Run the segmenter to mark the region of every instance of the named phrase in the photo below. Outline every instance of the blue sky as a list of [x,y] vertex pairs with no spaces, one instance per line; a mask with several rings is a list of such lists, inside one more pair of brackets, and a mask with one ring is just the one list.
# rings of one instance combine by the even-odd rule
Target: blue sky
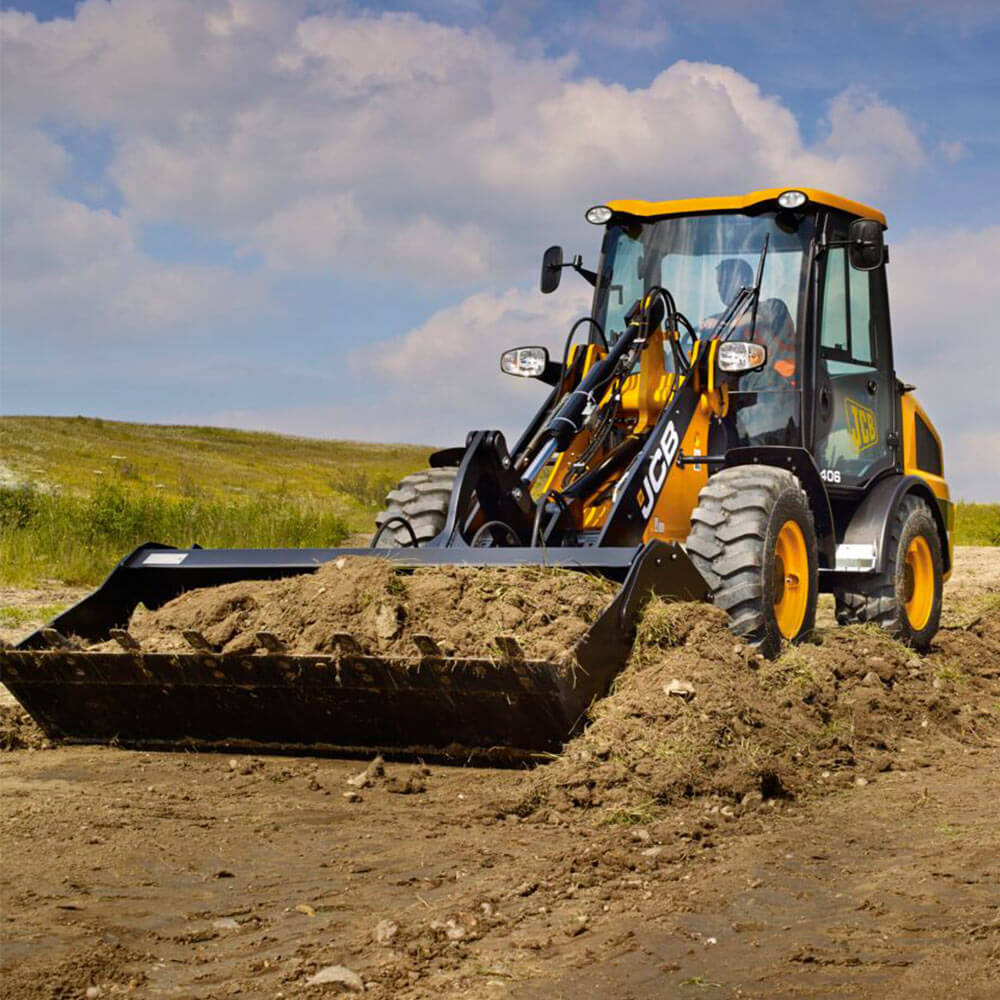
[[81,413],[122,419],[226,424],[325,436],[452,444],[471,426],[518,428],[536,402],[538,387],[500,378],[495,353],[517,342],[557,343],[586,300],[573,282],[545,300],[534,289],[540,251],[552,241],[595,258],[594,232],[581,221],[583,208],[611,197],[670,198],[799,183],[825,187],[881,207],[888,216],[897,365],[945,434],[949,476],[959,497],[1000,500],[1000,440],[993,397],[969,389],[968,371],[998,375],[992,340],[999,283],[991,263],[1000,253],[1000,8],[977,1],[822,5],[763,0],[480,3],[464,0],[392,5],[304,2],[88,0],[84,3],[3,3],[3,30],[0,408],[7,413]]

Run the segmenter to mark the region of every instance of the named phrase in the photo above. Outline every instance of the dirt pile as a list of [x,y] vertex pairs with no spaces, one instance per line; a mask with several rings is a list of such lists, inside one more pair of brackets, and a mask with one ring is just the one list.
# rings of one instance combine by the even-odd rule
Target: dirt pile
[[17,705],[0,705],[0,750],[6,751],[22,749],[44,749],[52,745],[42,731],[26,712]]
[[647,823],[662,807],[715,796],[726,816],[736,816],[769,799],[799,796],[848,780],[864,785],[889,768],[925,765],[940,741],[982,742],[1000,734],[1000,706],[995,699],[1000,666],[1000,608],[993,608],[967,628],[943,630],[930,654],[922,657],[870,626],[822,630],[813,642],[788,649],[777,661],[767,661],[727,632],[725,615],[715,608],[652,601],[644,614],[631,661],[608,697],[594,706],[590,727],[553,763],[535,772],[513,809],[523,815],[592,809],[603,822]]
[[616,587],[607,581],[579,573],[541,568],[479,568],[448,566],[398,572],[385,560],[341,557],[312,573],[276,581],[241,582],[188,592],[153,612],[138,608],[128,628],[146,651],[191,652],[183,631],[197,630],[221,653],[249,654],[262,649],[256,633],[272,632],[293,654],[335,653],[334,634],[350,633],[367,652],[413,656],[415,634],[428,634],[446,655],[497,656],[496,636],[514,634],[529,657],[565,661],[576,642],[610,602]]
[[24,962],[4,973],[5,983],[4,995],[10,1000],[36,1000],[41,997],[58,1000],[81,997],[92,998],[111,995],[134,995],[136,989],[144,985],[145,975],[129,970],[142,956],[112,941],[103,941],[95,947],[80,948],[57,961],[46,959]]

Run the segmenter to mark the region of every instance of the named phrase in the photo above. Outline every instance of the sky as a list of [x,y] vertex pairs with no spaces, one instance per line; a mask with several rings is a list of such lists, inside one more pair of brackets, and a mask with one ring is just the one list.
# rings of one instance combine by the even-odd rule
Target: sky
[[1000,290],[1000,6],[993,0],[887,0],[819,5],[788,0],[580,0],[576,2],[441,0],[393,4],[247,0],[23,0],[0,5],[0,411],[234,426],[325,437],[451,445],[475,427],[502,427],[512,438],[540,404],[543,386],[499,374],[498,353],[519,343],[559,347],[572,320],[587,310],[587,286],[571,273],[551,297],[536,290],[540,253],[553,242],[595,263],[598,233],[582,220],[586,207],[615,198],[661,200],[789,186],[817,186],[878,207],[888,216],[889,276],[896,365],[944,436],[946,474],[956,498],[1000,501],[1000,354],[994,344]]

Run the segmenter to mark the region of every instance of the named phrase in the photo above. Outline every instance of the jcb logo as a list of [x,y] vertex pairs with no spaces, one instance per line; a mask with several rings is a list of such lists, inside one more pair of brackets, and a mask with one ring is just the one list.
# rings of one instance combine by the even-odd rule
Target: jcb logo
[[878,432],[876,415],[873,410],[847,397],[845,404],[847,428],[854,447],[859,454],[865,450],[875,445],[878,441]]
[[651,513],[668,474],[679,445],[679,436],[671,420],[665,429],[657,447],[651,454],[643,481],[641,507],[641,516],[646,520]]

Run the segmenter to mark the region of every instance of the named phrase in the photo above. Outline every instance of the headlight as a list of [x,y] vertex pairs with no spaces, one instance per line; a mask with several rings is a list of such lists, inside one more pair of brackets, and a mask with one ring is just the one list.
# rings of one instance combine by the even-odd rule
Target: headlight
[[766,347],[759,344],[747,342],[722,342],[719,347],[717,357],[718,368],[723,372],[736,373],[743,373],[760,369],[765,365],[767,357]]
[[599,225],[607,223],[612,217],[612,210],[605,205],[599,205],[589,208],[585,214],[586,221],[592,224]]
[[777,199],[778,205],[785,209],[795,209],[800,207],[806,203],[808,199],[804,192],[796,190],[791,190],[781,193]]

